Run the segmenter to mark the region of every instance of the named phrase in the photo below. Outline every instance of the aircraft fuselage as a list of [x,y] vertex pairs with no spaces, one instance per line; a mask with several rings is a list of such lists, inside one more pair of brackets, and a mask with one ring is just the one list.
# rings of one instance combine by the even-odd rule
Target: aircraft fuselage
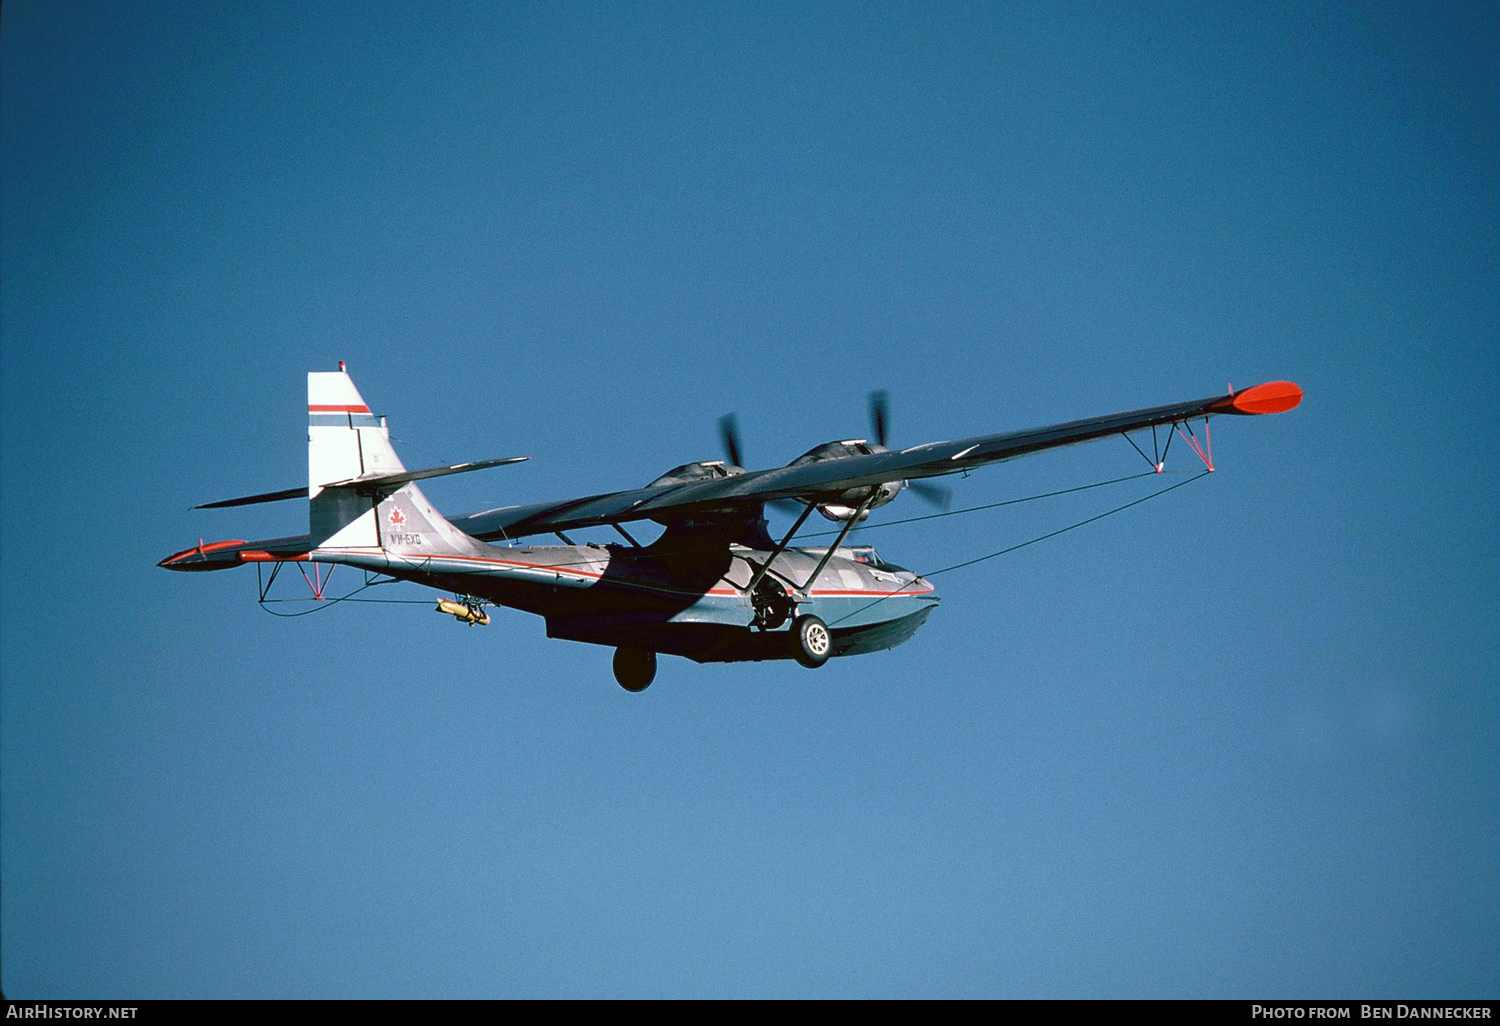
[[811,613],[825,621],[832,636],[832,655],[849,655],[888,649],[910,638],[939,602],[933,585],[912,572],[880,562],[870,550],[840,550],[828,559],[814,581],[808,581],[827,550],[789,549],[778,554],[752,595],[748,589],[773,553],[742,545],[667,549],[603,545],[500,547],[477,543],[472,554],[395,553],[388,550],[320,549],[307,554],[310,561],[347,564],[543,616],[550,637],[680,655],[702,662],[791,658],[785,628],[793,618]]

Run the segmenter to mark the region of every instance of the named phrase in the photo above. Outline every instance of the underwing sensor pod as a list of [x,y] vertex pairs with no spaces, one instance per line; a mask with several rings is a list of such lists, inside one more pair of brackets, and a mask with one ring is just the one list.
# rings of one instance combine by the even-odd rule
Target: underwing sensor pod
[[483,626],[490,624],[490,619],[479,604],[471,602],[463,602],[446,599],[438,600],[435,611],[445,613],[453,616],[460,621],[473,626]]
[[[515,457],[408,470],[392,448],[385,419],[372,414],[341,363],[337,371],[308,374],[308,483],[300,486],[205,504],[202,509],[294,500],[308,503],[308,533],[296,537],[201,543],[162,559],[159,566],[178,571],[215,571],[253,563],[262,576],[261,601],[283,570],[302,575],[320,600],[336,567],[350,567],[366,584],[408,581],[450,594],[435,609],[469,626],[489,624],[486,605],[505,606],[544,617],[548,636],[614,647],[614,676],[627,691],[641,691],[652,682],[661,653],[707,662],[791,660],[816,668],[829,659],[889,649],[911,638],[939,603],[930,580],[879,557],[870,546],[843,547],[850,529],[906,490],[946,509],[950,494],[929,481],[1035,452],[1143,430],[1167,429],[1166,445],[1151,462],[1159,473],[1176,436],[1213,470],[1208,418],[1280,413],[1298,406],[1303,391],[1291,382],[1277,381],[1209,398],[1023,430],[891,450],[887,444],[888,404],[884,392],[871,395],[872,438],[823,443],[782,468],[744,470],[737,426],[732,415],[720,423],[728,460],[683,464],[640,489],[443,516],[419,489],[418,481],[522,462]],[[795,547],[791,544],[813,510],[841,526],[831,546]],[[791,504],[796,520],[780,538],[770,536],[765,513],[767,503]],[[623,543],[574,545],[566,531],[611,526]],[[666,528],[657,540],[642,546],[629,530],[644,520]],[[518,540],[555,535],[561,545],[517,545]],[[1190,424],[1201,420],[1202,439]]]

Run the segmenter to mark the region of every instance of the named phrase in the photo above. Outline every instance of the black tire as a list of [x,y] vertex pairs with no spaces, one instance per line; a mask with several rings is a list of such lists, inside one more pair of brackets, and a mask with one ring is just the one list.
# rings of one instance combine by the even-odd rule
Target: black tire
[[789,633],[794,658],[805,667],[817,668],[825,664],[832,653],[832,635],[828,627],[818,616],[808,614],[799,617],[794,621]]
[[656,652],[626,648],[618,648],[613,659],[613,671],[616,679],[620,686],[629,692],[636,693],[643,691],[653,682],[656,672]]

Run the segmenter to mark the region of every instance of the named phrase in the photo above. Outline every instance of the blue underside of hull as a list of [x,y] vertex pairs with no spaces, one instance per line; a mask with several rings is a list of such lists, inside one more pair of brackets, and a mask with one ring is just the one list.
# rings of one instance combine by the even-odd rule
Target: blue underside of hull
[[[794,659],[790,630],[759,631],[739,625],[672,621],[644,621],[604,623],[594,616],[548,617],[548,637],[612,646],[641,649],[683,656],[700,663]],[[831,626],[833,657],[870,653],[891,648],[909,639],[928,617],[936,604],[927,604],[902,616],[856,625]],[[820,615],[804,603],[800,611]]]

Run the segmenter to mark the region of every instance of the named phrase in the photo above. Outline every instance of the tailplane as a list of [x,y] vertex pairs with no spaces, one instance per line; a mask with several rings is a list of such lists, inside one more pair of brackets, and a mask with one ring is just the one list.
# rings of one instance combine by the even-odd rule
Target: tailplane
[[251,562],[306,558],[318,549],[354,549],[408,556],[470,554],[488,547],[451,524],[430,503],[414,482],[524,461],[528,457],[514,457],[407,470],[392,447],[384,418],[373,415],[341,363],[337,372],[311,372],[308,376],[308,485],[205,503],[195,509],[216,509],[299,499],[309,502],[309,536],[258,542],[224,542],[188,549],[168,557],[159,564],[173,570],[214,570]]

